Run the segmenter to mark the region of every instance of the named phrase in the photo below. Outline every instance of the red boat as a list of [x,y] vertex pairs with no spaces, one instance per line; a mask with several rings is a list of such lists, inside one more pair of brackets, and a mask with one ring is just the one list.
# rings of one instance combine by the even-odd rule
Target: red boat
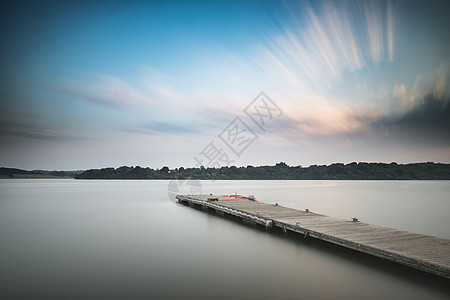
[[237,198],[244,199],[256,202],[258,202],[258,201],[255,197],[254,195],[249,195],[248,197],[240,195],[234,194],[236,195],[220,195],[220,197],[224,197]]

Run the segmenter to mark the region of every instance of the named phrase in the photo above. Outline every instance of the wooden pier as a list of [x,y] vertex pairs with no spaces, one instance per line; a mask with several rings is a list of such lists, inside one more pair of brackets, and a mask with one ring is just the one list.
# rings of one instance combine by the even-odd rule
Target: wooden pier
[[302,234],[305,237],[311,237],[352,249],[411,267],[446,278],[450,279],[450,240],[369,224],[358,221],[339,219],[307,211],[298,210],[275,204],[270,204],[231,197],[222,197],[207,195],[177,195],[178,202],[200,207],[212,210],[219,214],[233,215],[246,221],[261,225],[267,229],[278,227],[286,233],[290,231]]

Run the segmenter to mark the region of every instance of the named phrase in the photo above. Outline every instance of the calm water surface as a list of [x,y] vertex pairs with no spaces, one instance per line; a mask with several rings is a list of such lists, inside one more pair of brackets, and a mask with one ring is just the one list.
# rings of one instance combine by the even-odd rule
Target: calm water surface
[[[168,199],[168,181],[87,181],[65,180],[12,180],[0,180],[0,299],[180,299],[351,299],[449,299],[448,281],[321,243],[273,233],[177,204]],[[450,239],[450,181],[217,181],[213,182],[203,181],[202,186],[203,192],[216,194],[227,193],[255,194],[260,201],[302,209],[308,208],[312,211],[342,218],[357,217],[366,222]]]

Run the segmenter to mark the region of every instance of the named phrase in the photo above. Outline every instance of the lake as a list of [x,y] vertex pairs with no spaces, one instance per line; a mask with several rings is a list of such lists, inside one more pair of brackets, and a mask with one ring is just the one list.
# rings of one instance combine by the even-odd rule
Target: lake
[[[144,181],[47,179],[0,179],[0,299],[179,299],[343,299],[347,298],[378,299],[447,299],[450,294],[449,281],[404,267],[312,240],[271,232],[175,203],[172,197],[176,192],[187,193],[193,188],[188,182],[181,182],[176,185],[168,181],[148,180]],[[224,194],[254,194],[261,202],[274,203],[346,219],[356,217],[364,222],[450,239],[450,181],[203,181],[194,183],[203,193]]]

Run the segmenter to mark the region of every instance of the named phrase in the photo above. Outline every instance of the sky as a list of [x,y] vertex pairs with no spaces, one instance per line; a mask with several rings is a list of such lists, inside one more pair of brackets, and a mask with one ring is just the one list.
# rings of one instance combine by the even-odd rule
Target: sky
[[167,167],[272,165],[281,161],[294,166],[303,165],[360,162],[435,162],[450,163],[450,24],[449,1],[108,1],[7,1],[0,13],[0,166],[26,169],[71,170],[122,166]]

